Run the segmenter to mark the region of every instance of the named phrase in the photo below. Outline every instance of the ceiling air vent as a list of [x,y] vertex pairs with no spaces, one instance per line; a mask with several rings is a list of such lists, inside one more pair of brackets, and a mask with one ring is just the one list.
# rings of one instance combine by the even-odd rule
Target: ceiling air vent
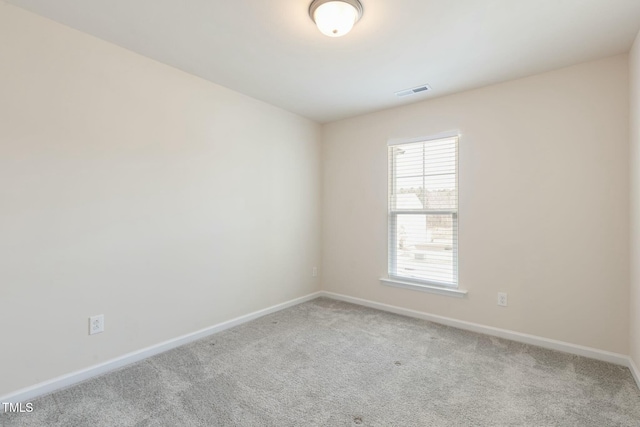
[[409,89],[404,90],[394,93],[399,97],[403,97],[420,93],[427,92],[432,90],[430,86],[428,85],[423,85]]

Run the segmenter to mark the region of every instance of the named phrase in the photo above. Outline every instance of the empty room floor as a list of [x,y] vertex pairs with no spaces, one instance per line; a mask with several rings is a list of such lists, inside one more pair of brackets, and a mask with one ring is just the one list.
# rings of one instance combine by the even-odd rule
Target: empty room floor
[[33,413],[1,415],[1,426],[428,426],[640,426],[640,392],[627,368],[577,356],[566,354],[323,298],[320,298],[256,320],[33,401]]

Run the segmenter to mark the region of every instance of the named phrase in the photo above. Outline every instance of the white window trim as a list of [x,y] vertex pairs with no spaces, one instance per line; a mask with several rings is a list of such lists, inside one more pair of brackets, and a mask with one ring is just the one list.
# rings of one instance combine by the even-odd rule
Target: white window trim
[[[456,285],[432,282],[427,280],[418,280],[414,281],[409,278],[392,276],[389,273],[387,278],[379,278],[382,284],[389,286],[414,290],[430,293],[459,297],[465,297],[468,292],[460,288],[458,272],[456,267],[455,276]],[[410,138],[404,138],[390,139],[387,145],[392,146],[413,143],[422,142],[455,137],[459,139],[461,135],[459,131],[454,130],[426,136]],[[388,271],[392,271],[391,265],[394,261],[390,255],[391,233],[391,222],[393,213],[389,212],[389,227],[388,234],[389,238],[388,245],[388,259],[389,267]],[[458,209],[452,215],[458,216]],[[458,180],[458,173],[456,170],[456,180]],[[450,214],[451,212],[447,211],[442,213]],[[456,257],[459,255],[456,248]],[[423,213],[417,211],[414,213]],[[456,245],[457,247],[457,236],[456,238]]]
[[423,292],[463,298],[467,296],[468,291],[458,288],[451,287],[443,285],[430,285],[425,282],[415,283],[405,280],[394,278],[379,278],[380,282],[384,285],[399,288],[414,290]]

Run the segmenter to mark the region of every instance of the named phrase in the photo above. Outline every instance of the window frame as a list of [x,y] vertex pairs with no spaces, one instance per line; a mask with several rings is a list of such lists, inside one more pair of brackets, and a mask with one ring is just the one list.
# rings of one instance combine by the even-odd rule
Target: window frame
[[[428,291],[449,291],[466,294],[466,291],[459,291],[459,276],[458,272],[459,260],[459,245],[458,241],[459,233],[459,153],[460,133],[456,131],[451,131],[430,136],[407,139],[389,140],[388,145],[388,185],[387,194],[388,216],[388,279],[382,279],[383,282],[391,285],[416,289],[423,288]],[[403,145],[436,141],[445,139],[455,139],[455,180],[456,202],[455,209],[398,209],[393,207],[394,204],[392,198],[396,193],[395,188],[397,184],[394,152],[393,148]],[[452,215],[452,240],[453,264],[452,268],[453,278],[452,283],[399,275],[397,273],[397,215],[422,215],[426,218],[430,215]],[[429,176],[423,172],[422,177]]]

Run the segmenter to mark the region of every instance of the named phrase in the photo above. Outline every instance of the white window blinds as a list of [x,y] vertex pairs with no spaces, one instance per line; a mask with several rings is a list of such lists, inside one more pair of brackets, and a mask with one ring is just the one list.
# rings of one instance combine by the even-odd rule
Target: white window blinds
[[458,283],[457,271],[458,195],[458,136],[446,136],[417,142],[397,143],[389,147],[389,277],[449,287],[457,287]]

